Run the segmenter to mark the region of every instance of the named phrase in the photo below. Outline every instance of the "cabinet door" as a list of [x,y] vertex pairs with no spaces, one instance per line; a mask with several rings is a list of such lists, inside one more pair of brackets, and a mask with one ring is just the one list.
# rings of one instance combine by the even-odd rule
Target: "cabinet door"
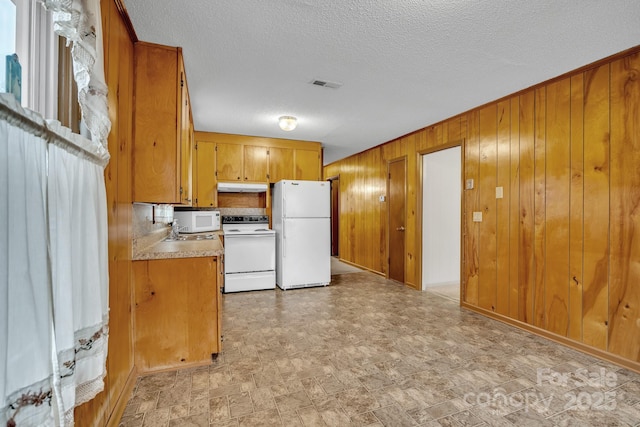
[[216,143],[216,176],[218,181],[239,181],[242,179],[243,167],[243,145],[239,144]]
[[295,176],[294,171],[294,164],[293,160],[294,156],[294,150],[290,148],[285,148],[271,147],[269,150],[269,182],[274,183],[286,179],[294,179]]
[[295,179],[300,180],[320,180],[320,156],[318,151],[312,150],[296,149],[294,154],[295,174]]
[[190,101],[186,81],[186,76],[182,60],[182,56],[180,55],[179,65],[180,77],[180,85],[181,93],[179,117],[180,119],[180,143],[181,167],[180,193],[181,203],[185,205],[192,205],[192,153],[193,149],[192,128],[192,124],[190,108]]
[[244,181],[268,181],[268,151],[267,147],[262,146],[244,145]]
[[194,182],[194,201],[196,206],[201,207],[211,207],[216,206],[216,197],[217,193],[216,189],[215,170],[215,143],[211,142],[197,142],[196,146],[195,155],[196,159],[195,163]]
[[135,93],[133,161],[133,200],[139,202],[170,203],[180,203],[181,157],[179,111],[181,111],[179,83],[180,77],[178,63],[179,49],[143,43],[135,43]]
[[167,369],[203,363],[211,360],[211,355],[220,351],[218,344],[218,314],[217,259],[212,257],[182,258],[141,261],[132,261],[132,268],[135,292],[135,363],[139,372]]

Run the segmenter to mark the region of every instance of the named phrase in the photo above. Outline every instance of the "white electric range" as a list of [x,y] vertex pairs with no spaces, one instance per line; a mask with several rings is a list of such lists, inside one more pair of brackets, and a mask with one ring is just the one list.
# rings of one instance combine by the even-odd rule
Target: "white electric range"
[[275,289],[275,231],[269,228],[269,216],[259,215],[246,215],[242,216],[222,216],[222,222],[225,256],[224,254],[224,293],[271,289]]

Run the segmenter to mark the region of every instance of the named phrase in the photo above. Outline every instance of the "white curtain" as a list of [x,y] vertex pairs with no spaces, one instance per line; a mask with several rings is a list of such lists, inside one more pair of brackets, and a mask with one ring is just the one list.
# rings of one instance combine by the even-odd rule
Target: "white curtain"
[[107,218],[106,195],[103,169],[109,159],[98,145],[60,126],[58,122],[45,123],[39,115],[20,108],[9,95],[0,95],[0,207],[0,271],[7,273],[0,276],[0,406],[0,423],[14,422],[17,426],[46,425],[74,425],[73,412],[76,406],[92,398],[104,388],[108,335],[108,287]]
[[56,390],[59,391],[66,425],[72,425],[74,407],[91,399],[103,389],[108,331],[108,272],[106,200],[103,170],[101,166],[68,152],[63,148],[54,145],[49,148],[49,169],[48,204],[49,218],[55,340],[59,373],[56,377]]
[[0,329],[0,420],[4,426],[11,417],[21,421],[17,425],[53,425],[54,419],[51,403],[52,394],[51,333],[51,293],[47,247],[48,241],[46,202],[46,166],[47,142],[39,127],[44,123],[35,116],[33,121],[12,115],[5,110],[0,110],[0,219]]

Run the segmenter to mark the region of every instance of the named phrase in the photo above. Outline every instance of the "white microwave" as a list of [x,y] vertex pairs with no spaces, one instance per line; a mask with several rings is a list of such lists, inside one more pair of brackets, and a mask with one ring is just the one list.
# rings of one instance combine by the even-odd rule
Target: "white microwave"
[[196,233],[220,230],[220,212],[211,210],[182,210],[180,211],[174,211],[173,218],[177,221],[180,232],[185,233]]

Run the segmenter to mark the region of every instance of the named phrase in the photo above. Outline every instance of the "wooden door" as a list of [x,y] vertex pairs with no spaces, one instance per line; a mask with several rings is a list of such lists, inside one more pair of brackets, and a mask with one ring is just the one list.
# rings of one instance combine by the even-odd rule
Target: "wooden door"
[[239,181],[242,179],[243,167],[243,145],[239,144],[216,143],[216,175],[218,181]]
[[216,198],[215,161],[215,142],[197,142],[196,147],[196,156],[194,176],[194,205],[200,207],[212,207],[216,206]]
[[339,203],[339,190],[340,184],[339,177],[334,177],[329,179],[331,186],[331,256],[339,256],[339,218],[340,214]]
[[320,160],[318,151],[312,150],[296,149],[294,158],[295,168],[295,180],[320,180]]
[[268,151],[267,147],[262,146],[244,145],[244,181],[257,181],[261,182],[268,181]]
[[405,229],[406,185],[406,158],[388,162],[388,204],[389,208],[388,231],[389,238],[388,255],[389,266],[388,269],[388,278],[399,282],[404,283],[405,258]]
[[274,183],[284,179],[294,179],[294,150],[290,148],[271,147],[269,150],[269,182]]

